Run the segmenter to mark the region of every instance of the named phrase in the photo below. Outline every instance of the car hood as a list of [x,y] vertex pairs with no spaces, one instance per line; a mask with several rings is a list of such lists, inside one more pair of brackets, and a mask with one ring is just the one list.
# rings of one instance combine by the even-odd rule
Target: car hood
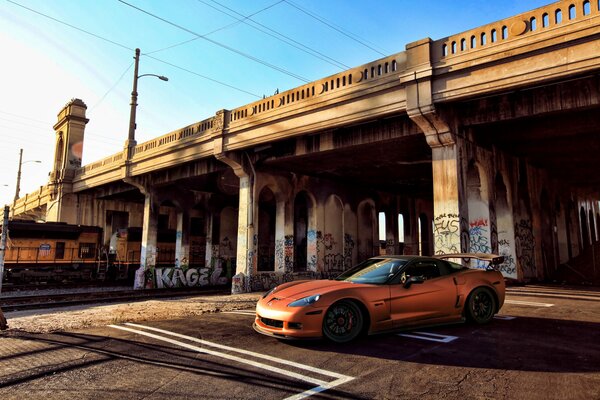
[[345,288],[356,287],[356,284],[346,281],[324,280],[315,280],[311,281],[304,281],[287,286],[280,290],[277,290],[268,297],[273,298],[296,300],[309,296],[318,294],[323,295],[329,292]]

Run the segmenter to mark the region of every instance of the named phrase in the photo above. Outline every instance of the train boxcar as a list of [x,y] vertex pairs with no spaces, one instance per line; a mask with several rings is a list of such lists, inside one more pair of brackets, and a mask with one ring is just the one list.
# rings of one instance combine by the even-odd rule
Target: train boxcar
[[11,220],[8,225],[8,234],[7,247],[5,251],[5,278],[9,283],[18,282],[32,282],[47,281],[60,282],[66,280],[88,280],[92,279],[97,268],[97,262],[98,250],[102,236],[102,229],[97,227],[48,222],[44,223],[38,223],[31,221]]

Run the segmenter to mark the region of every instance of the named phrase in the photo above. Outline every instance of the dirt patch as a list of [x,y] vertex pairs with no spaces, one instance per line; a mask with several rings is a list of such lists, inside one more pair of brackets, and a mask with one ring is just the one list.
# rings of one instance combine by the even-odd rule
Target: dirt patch
[[160,320],[177,319],[189,316],[194,316],[212,312],[253,309],[262,293],[250,293],[248,294],[212,296],[204,296],[141,301],[128,303],[87,305],[49,309],[23,311],[4,313],[8,321],[9,328],[6,332],[24,331],[34,333],[43,333],[74,330],[84,328],[126,322],[134,322]]

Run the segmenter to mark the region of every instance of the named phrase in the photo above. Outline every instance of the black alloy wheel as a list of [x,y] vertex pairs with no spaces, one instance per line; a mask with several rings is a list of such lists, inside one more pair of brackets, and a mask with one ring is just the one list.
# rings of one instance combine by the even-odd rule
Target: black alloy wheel
[[489,289],[480,287],[474,290],[470,295],[467,304],[467,318],[477,324],[484,324],[489,322],[494,316],[496,308],[496,301]]
[[356,338],[361,332],[363,327],[364,321],[362,313],[358,306],[354,302],[347,300],[342,300],[332,305],[327,311],[324,317],[323,324],[323,333],[325,337],[334,342],[339,343],[343,343],[348,342]]

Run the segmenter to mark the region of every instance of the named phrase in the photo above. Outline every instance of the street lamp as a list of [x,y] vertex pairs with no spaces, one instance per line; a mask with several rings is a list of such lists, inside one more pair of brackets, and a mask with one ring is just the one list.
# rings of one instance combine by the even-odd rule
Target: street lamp
[[20,188],[21,174],[22,164],[28,163],[31,162],[37,163],[41,163],[41,161],[39,160],[34,160],[22,161],[23,149],[20,149],[19,163],[17,176],[16,187],[15,195],[14,200],[15,204],[19,198]]
[[138,75],[139,59],[140,53],[140,49],[136,47],[135,54],[135,61],[134,72],[133,87],[132,91],[129,127],[128,138],[125,146],[128,150],[127,158],[129,158],[133,155],[131,150],[136,144],[135,138],[136,120],[137,94],[137,82],[139,78],[146,76],[153,76],[158,78],[164,81],[168,81],[167,77],[161,75],[151,74],[146,74]]

